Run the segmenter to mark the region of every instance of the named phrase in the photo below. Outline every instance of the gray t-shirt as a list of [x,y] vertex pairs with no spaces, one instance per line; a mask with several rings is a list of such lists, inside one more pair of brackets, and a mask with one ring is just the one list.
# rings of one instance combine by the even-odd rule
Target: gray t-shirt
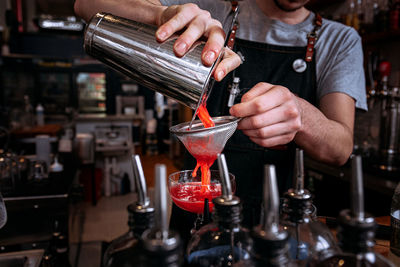
[[[318,39],[315,45],[316,55],[317,100],[329,93],[338,92],[344,93],[356,100],[356,107],[367,110],[366,98],[365,79],[363,65],[363,53],[361,39],[357,32],[352,28],[336,22],[325,19],[323,19],[321,28],[318,33]],[[255,0],[244,0],[239,2],[240,6],[240,11],[238,19],[240,24],[236,37],[241,39],[283,46],[307,46],[307,34],[313,31],[315,14],[311,12],[306,20],[296,25],[292,25],[268,18],[258,7]],[[217,19],[223,24],[225,29],[231,23],[229,15],[231,8],[230,1],[214,0],[160,0],[163,5],[183,4],[190,2],[197,4],[202,9],[208,10],[213,18]]]

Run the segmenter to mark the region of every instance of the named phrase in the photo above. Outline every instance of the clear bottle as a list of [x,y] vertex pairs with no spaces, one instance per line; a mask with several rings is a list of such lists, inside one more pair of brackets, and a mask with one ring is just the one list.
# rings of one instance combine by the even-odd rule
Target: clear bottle
[[241,203],[239,198],[232,195],[231,185],[224,155],[218,155],[218,161],[222,185],[222,196],[213,199],[214,207],[213,222],[202,227],[194,233],[188,244],[186,252],[186,259],[189,266],[204,266],[208,267],[213,266],[249,266],[251,259],[250,252],[252,248],[252,241],[249,230],[241,226]]
[[351,267],[355,266],[366,267],[385,267],[387,266],[394,267],[395,265],[381,255],[374,252],[373,250],[376,225],[374,218],[364,212],[363,187],[363,180],[361,156],[353,156],[352,157],[352,205],[351,210],[343,210],[340,214],[338,219],[339,225],[337,235],[339,241],[339,245],[343,252],[333,256],[318,264],[317,266],[326,267]]
[[139,245],[141,237],[144,231],[154,226],[154,208],[150,207],[150,202],[147,193],[145,179],[139,156],[135,154],[132,159],[135,181],[138,192],[138,202],[131,204],[127,207],[129,215],[128,223],[129,231],[123,235],[112,241],[105,251],[103,258],[103,266],[107,267],[114,266],[126,266],[122,264],[128,264],[131,260],[131,256]]
[[312,262],[319,262],[337,253],[339,250],[334,237],[328,227],[317,219],[315,215],[315,208],[312,203],[312,197],[309,191],[304,188],[304,165],[303,150],[296,148],[295,172],[296,176],[294,188],[290,189],[285,193],[281,216],[281,223],[289,233],[290,252],[289,254],[292,259],[296,260],[300,266],[306,266]]
[[279,225],[279,195],[278,191],[275,167],[272,165],[266,165],[264,174],[263,195],[263,210],[261,224],[255,227],[252,232],[252,235],[254,242],[252,254],[253,261],[255,266],[288,267],[297,266],[294,261],[291,260],[289,256],[289,234],[283,227]]
[[39,103],[36,108],[36,123],[39,127],[40,126],[44,125],[45,120],[44,119],[44,107]]
[[22,120],[22,127],[25,128],[29,128],[33,126],[35,121],[33,106],[31,105],[29,96],[28,95],[24,95],[24,112]]

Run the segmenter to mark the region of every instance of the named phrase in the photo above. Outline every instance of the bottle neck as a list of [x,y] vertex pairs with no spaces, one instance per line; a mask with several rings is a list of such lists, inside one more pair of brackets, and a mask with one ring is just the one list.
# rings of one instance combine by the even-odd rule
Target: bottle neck
[[267,238],[261,234],[264,231],[256,231],[258,230],[252,232],[252,235],[254,243],[254,249],[257,266],[288,266],[290,260],[288,252],[289,250],[289,242],[288,244],[289,236],[287,233],[282,233],[274,239]]
[[214,204],[215,212],[213,218],[220,228],[225,229],[235,229],[240,228],[241,220],[241,208],[242,210],[240,203],[239,204],[231,205],[223,205],[215,203]]
[[337,237],[338,237],[338,243],[340,247],[343,251],[348,253],[357,254],[371,252],[375,243],[374,239],[376,226],[375,220],[371,217],[366,216],[364,220],[360,221],[352,217],[349,210],[344,210],[346,211],[342,211],[339,217],[339,225]]
[[139,211],[128,208],[129,215],[128,220],[129,231],[133,233],[133,234],[136,238],[140,238],[140,237],[144,231],[153,227],[154,225],[154,210],[152,211]]
[[313,209],[312,202],[311,198],[304,199],[295,197],[292,196],[287,194],[284,201],[283,208],[283,212],[287,217],[287,218],[290,222],[297,223],[307,223],[311,221],[312,217]]

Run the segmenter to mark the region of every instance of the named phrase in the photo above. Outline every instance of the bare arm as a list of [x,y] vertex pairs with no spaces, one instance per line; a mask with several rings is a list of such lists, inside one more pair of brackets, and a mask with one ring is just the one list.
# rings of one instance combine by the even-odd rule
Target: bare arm
[[89,21],[91,17],[95,14],[99,12],[106,12],[130,19],[138,21],[149,24],[157,25],[157,18],[161,17],[161,14],[167,7],[161,5],[161,3],[157,0],[126,0],[122,1],[106,0],[76,0],[74,5],[75,13],[86,21]]
[[345,163],[353,150],[353,134],[355,110],[355,101],[347,95],[342,93],[332,93],[324,96],[320,101],[320,110],[310,104],[304,100],[299,101],[302,112],[302,126],[294,138],[295,142],[307,152],[311,156],[322,161],[337,165],[341,165]]
[[[209,11],[201,10],[197,5],[191,4],[168,6],[162,6],[158,0],[76,0],[74,8],[77,15],[88,21],[95,14],[99,12],[106,12],[140,22],[159,26],[155,38],[161,42],[167,39],[176,32],[183,30],[183,31],[174,43],[174,52],[178,57],[182,57],[191,47],[195,41],[202,37],[206,37],[207,41],[202,52],[201,59],[203,64],[210,67],[215,61],[222,50],[225,40],[225,34],[219,21],[212,19]],[[218,81],[222,80],[228,73],[240,65],[241,61],[240,57],[229,49],[225,49],[223,60],[217,66],[214,73],[214,78]]]
[[353,149],[353,136],[354,114],[355,105],[353,98],[341,93],[332,93],[323,97],[320,102],[320,110],[308,102],[294,95],[285,87],[264,83],[259,83],[243,96],[242,102],[232,107],[230,111],[233,116],[243,117],[238,127],[254,142],[265,147],[271,147],[286,144],[293,140],[307,153],[314,158],[331,164],[340,165],[344,164],[347,160]]

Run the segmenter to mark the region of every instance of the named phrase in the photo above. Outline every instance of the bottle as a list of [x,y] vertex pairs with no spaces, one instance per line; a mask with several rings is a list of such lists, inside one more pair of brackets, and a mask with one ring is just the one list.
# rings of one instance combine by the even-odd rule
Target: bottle
[[59,230],[59,224],[57,220],[54,223],[54,229],[50,243],[49,251],[45,254],[44,262],[46,262],[48,266],[63,267],[71,267],[69,260],[69,245],[67,237]]
[[312,197],[309,191],[304,188],[304,163],[303,150],[296,148],[295,174],[296,176],[294,188],[290,189],[285,193],[284,198],[281,215],[281,223],[289,233],[290,252],[289,254],[291,258],[301,265],[307,265],[312,263],[321,261],[337,253],[339,249],[333,236],[327,226],[318,220],[315,215],[315,208],[312,203]]
[[289,258],[289,234],[283,227],[279,225],[279,197],[276,174],[274,165],[266,165],[264,173],[263,196],[263,210],[261,224],[255,227],[252,232],[252,236],[254,243],[252,254],[253,261],[255,266],[289,267],[297,265]]
[[396,188],[392,199],[391,208],[390,210],[391,230],[390,248],[389,259],[390,259],[399,266],[400,266],[400,183],[399,183]]
[[146,230],[154,226],[154,208],[150,207],[150,202],[148,197],[144,174],[140,160],[139,155],[133,155],[132,158],[132,162],[137,191],[138,191],[138,199],[136,203],[130,204],[127,208],[129,215],[128,223],[129,231],[123,235],[112,241],[105,251],[103,258],[103,266],[107,267],[116,266],[125,266],[124,264],[130,266],[129,263],[131,259],[130,255],[134,252],[139,245],[142,233]]
[[189,266],[202,266],[206,267],[211,266],[248,266],[251,261],[250,252],[252,248],[252,242],[249,230],[241,226],[241,203],[239,198],[232,195],[231,185],[224,155],[219,153],[218,158],[219,169],[221,179],[222,195],[213,199],[214,207],[213,222],[202,227],[194,233],[188,244],[186,252],[186,259]]
[[363,187],[363,180],[361,156],[352,155],[352,179],[351,183],[352,201],[352,205],[350,210],[342,210],[338,219],[339,225],[337,235],[339,241],[339,245],[343,252],[333,256],[318,264],[317,266],[326,267],[351,267],[355,266],[386,267],[388,266],[393,267],[395,265],[379,254],[376,254],[373,250],[376,225],[374,218],[364,212]]
[[183,266],[183,249],[181,240],[178,234],[168,229],[167,214],[167,207],[168,199],[166,185],[166,166],[162,164],[157,164],[155,167],[156,171],[155,200],[155,225],[154,227],[143,232],[142,237],[136,250],[129,254],[130,261],[123,264],[116,262],[116,266],[122,266],[127,267],[131,266],[140,267],[178,267]]
[[24,95],[24,113],[22,121],[23,121],[23,128],[29,128],[33,126],[34,122],[34,117],[33,108],[30,102],[30,99],[28,95]]
[[44,125],[44,110],[43,106],[39,103],[36,108],[36,122],[38,126],[40,126]]

